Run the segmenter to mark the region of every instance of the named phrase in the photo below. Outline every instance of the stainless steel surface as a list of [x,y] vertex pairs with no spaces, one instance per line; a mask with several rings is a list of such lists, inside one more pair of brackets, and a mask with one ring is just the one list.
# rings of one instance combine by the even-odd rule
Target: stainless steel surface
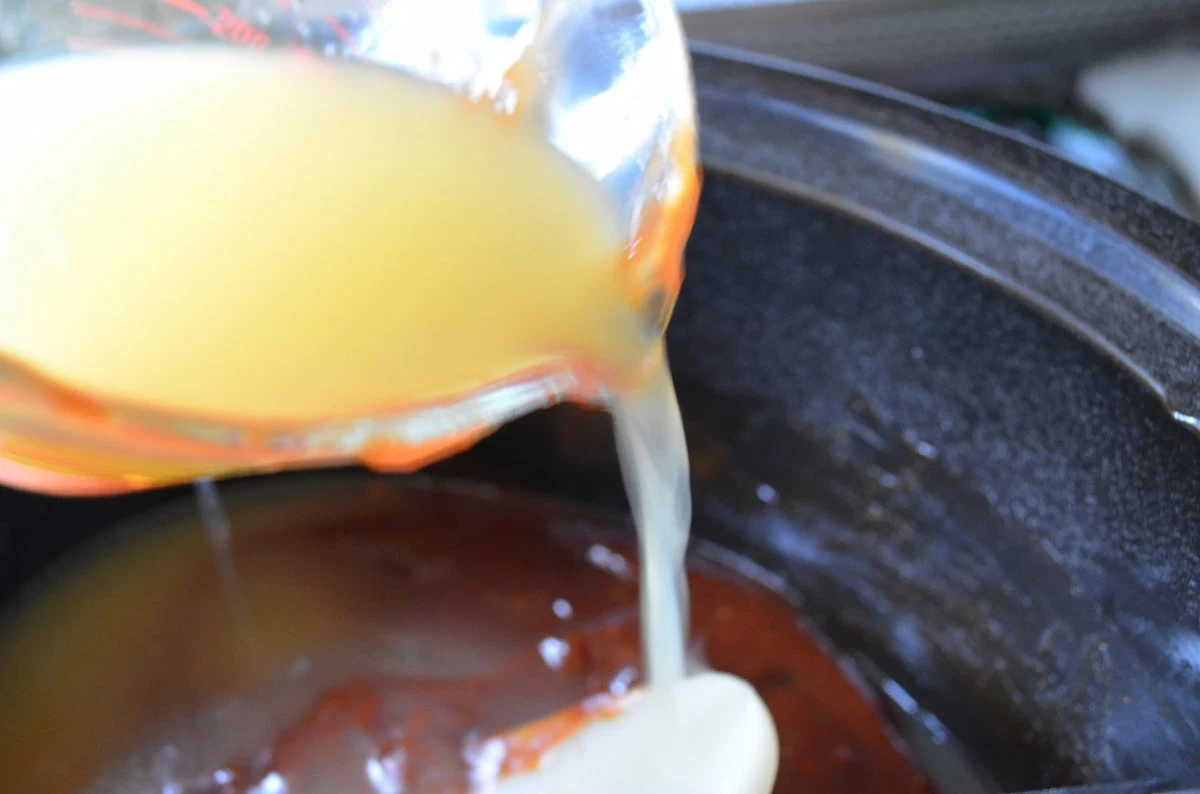
[[1022,100],[1057,101],[1068,98],[1071,76],[1079,66],[1125,50],[1200,34],[1200,0],[996,0],[976,2],[961,0],[808,0],[804,2],[749,4],[735,1],[701,0],[683,5],[686,31],[694,40],[714,43],[825,67],[937,98],[992,96]]

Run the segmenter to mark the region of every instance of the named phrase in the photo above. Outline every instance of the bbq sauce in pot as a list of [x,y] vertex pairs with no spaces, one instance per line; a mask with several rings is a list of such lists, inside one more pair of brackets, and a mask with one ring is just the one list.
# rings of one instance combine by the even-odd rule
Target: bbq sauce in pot
[[[486,737],[599,693],[623,691],[642,682],[635,538],[624,521],[563,504],[464,488],[327,479],[296,485],[242,490],[229,501],[233,528],[234,588],[214,563],[198,521],[190,516],[163,519],[52,577],[5,625],[0,645],[0,762],[15,790],[70,794],[80,791],[230,794],[268,791],[282,783],[290,793],[320,791],[322,778],[362,782],[349,792],[465,792],[487,758]],[[775,719],[781,744],[777,794],[928,794],[930,789],[890,735],[872,704],[820,641],[809,634],[795,608],[745,561],[702,551],[689,559],[691,663],[742,676],[756,687]]]

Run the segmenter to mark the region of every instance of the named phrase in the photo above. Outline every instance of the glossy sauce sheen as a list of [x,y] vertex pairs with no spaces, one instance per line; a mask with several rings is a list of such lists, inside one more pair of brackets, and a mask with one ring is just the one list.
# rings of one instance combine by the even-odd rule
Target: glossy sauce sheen
[[[162,526],[81,566],[29,604],[0,640],[0,764],[14,790],[73,794],[100,775],[95,792],[159,792],[165,783],[186,783],[185,794],[247,792],[273,774],[287,781],[291,793],[320,791],[321,780],[339,779],[339,794],[383,792],[363,774],[395,775],[407,792],[460,792],[483,759],[486,736],[641,680],[636,565],[632,533],[618,521],[563,505],[477,492],[328,480],[324,486],[277,487],[269,497],[230,500],[239,603],[223,590],[197,521]],[[691,559],[691,652],[694,659],[745,678],[756,687],[774,715],[781,742],[779,794],[929,794],[926,785],[892,741],[872,706],[804,627],[786,599],[709,555]],[[508,756],[503,762],[515,770],[537,759]]]

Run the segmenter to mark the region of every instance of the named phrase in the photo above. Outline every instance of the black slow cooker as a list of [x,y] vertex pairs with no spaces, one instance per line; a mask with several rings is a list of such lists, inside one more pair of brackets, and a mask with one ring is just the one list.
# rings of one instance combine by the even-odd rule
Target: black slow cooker
[[[1200,264],[1200,227],[1160,205],[1059,159],[1053,153],[917,100],[835,75],[710,51],[696,54],[707,180],[682,299],[669,336],[693,458],[696,534],[746,554],[782,577],[838,648],[906,697],[891,699],[902,721],[907,697],[923,706],[917,732],[906,737],[937,780],[961,793],[1123,781],[1186,784],[1200,766]],[[605,416],[562,407],[516,422],[434,473],[477,478],[599,504],[622,505],[624,499]],[[80,544],[158,503],[181,497],[177,490],[101,500],[61,500],[0,491],[0,598],[13,602],[23,585]]]

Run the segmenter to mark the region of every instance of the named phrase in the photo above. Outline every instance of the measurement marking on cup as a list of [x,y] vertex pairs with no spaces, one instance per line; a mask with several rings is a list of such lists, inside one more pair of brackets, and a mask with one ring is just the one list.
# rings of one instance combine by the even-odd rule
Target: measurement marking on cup
[[73,12],[79,17],[107,23],[113,25],[139,31],[164,40],[177,41],[178,36],[157,25],[153,24],[135,16],[108,8],[76,0],[72,5]]
[[330,28],[337,36],[340,41],[345,45],[353,44],[353,38],[349,32],[338,21],[333,15],[326,15],[322,18]]
[[207,9],[192,0],[160,0],[160,2],[197,17],[206,21],[210,18]]
[[247,20],[239,16],[227,6],[222,6],[217,9],[217,16],[210,26],[212,33],[216,36],[236,44],[242,45],[257,49],[265,48],[269,42],[269,38],[266,33],[260,30]]
[[163,4],[193,16],[207,23],[214,36],[232,43],[258,49],[265,48],[269,43],[269,36],[245,18],[240,16],[227,6],[221,6],[215,9],[215,20],[207,9],[194,0],[158,0]]

